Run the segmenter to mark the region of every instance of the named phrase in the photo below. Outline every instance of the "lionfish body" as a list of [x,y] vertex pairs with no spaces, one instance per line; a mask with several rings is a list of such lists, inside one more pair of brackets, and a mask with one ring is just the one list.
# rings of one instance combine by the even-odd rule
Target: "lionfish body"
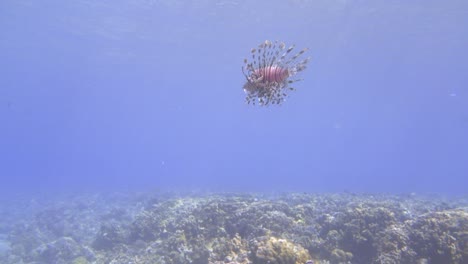
[[288,95],[288,91],[296,90],[289,85],[301,79],[293,79],[291,78],[306,68],[309,58],[300,61],[296,61],[307,49],[302,50],[293,56],[291,56],[291,52],[294,48],[294,45],[285,50],[285,44],[276,41],[273,43],[268,40],[258,46],[258,49],[252,49],[252,63],[245,59],[244,62],[245,64],[242,69],[247,81],[243,87],[246,94],[246,100],[248,104],[258,102],[259,105],[281,104]]

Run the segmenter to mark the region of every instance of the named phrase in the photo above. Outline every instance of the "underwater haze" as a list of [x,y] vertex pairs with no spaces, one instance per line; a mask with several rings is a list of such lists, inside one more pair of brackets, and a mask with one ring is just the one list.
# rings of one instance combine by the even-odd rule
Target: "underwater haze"
[[[400,193],[435,193],[445,195],[467,195],[468,178],[468,2],[461,0],[436,1],[304,0],[243,1],[227,0],[170,1],[144,0],[93,0],[59,1],[2,0],[0,4],[0,169],[2,193],[69,192],[123,190],[162,190],[261,191]],[[279,105],[265,106],[246,104],[243,86],[246,80],[242,72],[245,58],[250,58],[251,50],[266,40],[277,40],[296,47],[295,53],[305,47],[311,59],[286,101]]]

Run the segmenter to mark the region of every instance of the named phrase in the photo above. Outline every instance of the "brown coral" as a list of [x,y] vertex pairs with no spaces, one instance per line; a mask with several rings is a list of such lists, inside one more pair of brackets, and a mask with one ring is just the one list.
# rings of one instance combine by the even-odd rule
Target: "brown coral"
[[253,243],[252,258],[254,264],[287,264],[285,263],[303,264],[307,262],[311,257],[307,250],[301,246],[294,243],[286,239],[282,239],[274,237],[263,237],[260,241],[256,241]]

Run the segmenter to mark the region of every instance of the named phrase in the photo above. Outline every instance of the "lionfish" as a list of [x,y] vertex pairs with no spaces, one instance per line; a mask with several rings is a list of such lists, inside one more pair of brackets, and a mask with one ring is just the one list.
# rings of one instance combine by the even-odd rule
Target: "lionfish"
[[302,80],[291,78],[305,69],[310,57],[298,62],[297,60],[302,54],[308,50],[307,48],[303,49],[296,54],[292,56],[290,52],[294,49],[294,45],[285,50],[286,45],[277,41],[273,42],[267,40],[256,48],[251,49],[252,63],[245,59],[242,71],[247,81],[243,87],[246,97],[246,102],[266,106],[270,104],[280,104],[285,101],[289,91],[296,90],[290,86],[293,83]]

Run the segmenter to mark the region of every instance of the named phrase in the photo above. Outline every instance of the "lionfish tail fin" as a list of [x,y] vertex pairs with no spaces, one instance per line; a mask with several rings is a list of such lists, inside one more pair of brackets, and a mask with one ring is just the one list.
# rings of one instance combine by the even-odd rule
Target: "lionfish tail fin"
[[310,58],[307,58],[293,66],[288,69],[289,76],[293,76],[297,74],[307,68],[307,64],[310,60]]

